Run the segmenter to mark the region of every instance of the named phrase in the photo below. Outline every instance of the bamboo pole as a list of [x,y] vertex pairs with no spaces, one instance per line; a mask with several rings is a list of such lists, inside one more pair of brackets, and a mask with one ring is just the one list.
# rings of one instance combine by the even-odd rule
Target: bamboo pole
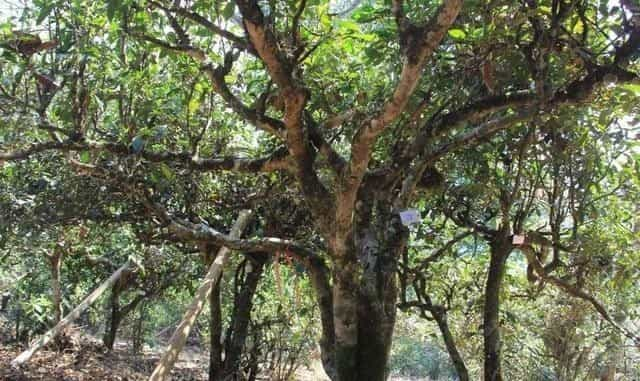
[[[185,344],[189,334],[199,314],[202,310],[204,305],[207,301],[214,285],[221,276],[223,268],[227,262],[230,251],[227,247],[222,247],[218,252],[216,257],[204,278],[202,283],[198,289],[193,300],[187,309],[182,320],[177,327],[170,340],[168,346],[150,377],[148,381],[161,381],[166,380],[178,357]],[[240,238],[242,232],[250,220],[251,212],[247,210],[242,210],[239,215],[229,234],[230,238]]]
[[127,262],[112,274],[109,278],[93,291],[73,310],[52,328],[31,345],[28,349],[23,352],[10,363],[14,368],[25,363],[39,350],[50,342],[54,338],[70,325],[74,321],[90,306],[103,294],[105,290],[111,287],[129,267],[129,262]]

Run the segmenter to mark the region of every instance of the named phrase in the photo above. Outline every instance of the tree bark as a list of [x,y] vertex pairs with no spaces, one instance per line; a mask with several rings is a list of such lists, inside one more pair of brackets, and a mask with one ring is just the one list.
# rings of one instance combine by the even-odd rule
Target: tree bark
[[23,352],[11,362],[11,365],[15,367],[25,363],[33,356],[33,354],[42,348],[65,329],[76,319],[94,302],[103,294],[106,289],[112,286],[129,267],[129,263],[127,263],[114,272],[105,282],[104,282],[92,292],[73,310],[55,326],[42,336],[28,349]]
[[[208,376],[210,381],[219,379],[223,369],[223,361],[222,359],[223,347],[221,342],[222,338],[222,318],[221,295],[221,283],[223,278],[221,273],[220,278],[214,284],[209,299],[209,308],[210,312],[209,321],[209,337],[210,341],[209,368]],[[200,248],[204,262],[207,267],[211,266],[220,247],[207,244],[202,244]]]
[[114,286],[114,290],[112,290],[111,305],[111,312],[108,324],[103,339],[103,343],[108,350],[112,350],[117,336],[117,332],[123,319],[130,314],[147,296],[146,294],[137,295],[135,298],[123,307],[120,306],[119,299],[121,293],[128,287]]
[[260,254],[253,256],[253,259],[248,262],[251,267],[248,271],[243,283],[240,291],[234,300],[233,317],[225,342],[225,353],[223,379],[232,377],[238,373],[240,364],[241,356],[245,345],[253,304],[253,297],[263,273],[266,256],[266,254]]
[[484,337],[484,381],[503,381],[500,354],[500,324],[499,320],[500,302],[500,293],[504,277],[506,265],[506,261],[512,248],[508,237],[499,236],[490,242],[491,255],[488,275],[485,290],[483,335]]
[[218,380],[223,369],[222,354],[223,347],[221,343],[222,327],[221,304],[220,290],[221,278],[214,284],[209,300],[210,306],[210,319],[209,323],[210,337],[210,350],[209,373],[209,380],[211,381]]
[[329,378],[333,380],[337,379],[334,353],[335,337],[333,305],[333,297],[330,283],[328,270],[324,262],[320,258],[316,258],[310,262],[308,267],[310,280],[314,290],[315,296],[320,312],[322,332],[322,336],[319,343],[320,347],[322,364],[325,371]]
[[[222,247],[208,271],[192,302],[185,313],[182,320],[176,329],[170,340],[167,348],[150,377],[148,381],[159,381],[167,379],[173,366],[185,344],[189,334],[195,322],[205,303],[208,299],[214,285],[219,279],[222,273],[222,270],[228,259],[230,250],[225,247]],[[242,232],[250,220],[251,212],[243,209],[240,213],[229,235],[232,238],[239,238]]]
[[432,314],[438,326],[444,341],[446,349],[458,375],[459,381],[469,381],[469,374],[463,359],[456,346],[455,341],[449,327],[445,311],[437,311]]
[[336,248],[347,248],[347,251],[335,256],[339,258],[334,265],[333,308],[335,335],[334,355],[335,361],[335,374],[332,379],[339,381],[385,381],[389,374],[387,367],[395,322],[398,293],[398,284],[396,276],[397,261],[405,246],[408,238],[408,231],[400,225],[399,218],[388,213],[388,205],[380,205],[377,220],[372,223],[368,221],[356,232],[354,242],[348,240]]
[[61,274],[61,269],[63,253],[59,247],[55,247],[53,253],[48,256],[51,273],[52,302],[54,313],[54,324],[57,324],[61,319],[63,314],[62,301],[62,292],[60,280]]
[[333,316],[335,331],[335,342],[333,350],[334,354],[335,362],[336,381],[357,380],[357,362],[358,329],[357,325],[358,321],[357,307],[358,301],[358,286],[355,280],[357,274],[357,270],[354,263],[342,263],[338,262],[337,267],[343,271],[337,271],[334,275],[333,298]]
[[11,295],[8,293],[4,293],[6,294],[0,294],[0,312],[4,312],[7,308],[9,300]]
[[[396,254],[400,250],[396,247],[385,247],[381,245],[371,252],[365,253],[371,259],[374,255],[376,259],[375,265],[371,262],[364,268],[361,280],[358,304],[358,345],[357,358],[358,380],[382,381],[386,380],[389,374],[387,366],[392,342],[393,329],[395,325],[398,291],[398,284],[396,276]],[[370,250],[373,248],[365,245],[361,250]]]
[[107,325],[105,329],[105,333],[103,337],[103,343],[106,349],[110,351],[113,349],[117,331],[122,317],[120,312],[119,299],[120,293],[120,289],[116,284],[112,289],[110,297],[110,310],[109,319]]

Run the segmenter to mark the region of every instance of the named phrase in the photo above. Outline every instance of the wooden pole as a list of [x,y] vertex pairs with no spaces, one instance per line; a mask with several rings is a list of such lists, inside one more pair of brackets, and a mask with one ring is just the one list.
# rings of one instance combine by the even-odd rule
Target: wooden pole
[[[195,295],[194,299],[187,309],[182,320],[176,329],[171,338],[168,346],[150,377],[148,381],[161,381],[166,380],[187,340],[189,334],[199,314],[202,310],[204,305],[208,300],[214,284],[218,281],[221,276],[223,268],[227,262],[230,251],[227,247],[222,247],[210,267]],[[229,235],[232,238],[240,238],[242,232],[250,220],[251,212],[243,209],[240,213]]]
[[103,294],[105,290],[111,287],[129,267],[129,262],[127,262],[117,270],[104,282],[92,292],[73,310],[51,329],[43,335],[26,350],[23,352],[11,362],[11,365],[15,367],[25,363],[33,356],[33,354],[49,343],[49,342],[63,331]]

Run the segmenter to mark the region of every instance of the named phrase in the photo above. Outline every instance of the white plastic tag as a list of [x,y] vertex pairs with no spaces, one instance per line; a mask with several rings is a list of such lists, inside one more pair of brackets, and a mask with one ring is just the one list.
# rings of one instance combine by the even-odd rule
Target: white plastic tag
[[408,210],[401,211],[400,214],[401,221],[403,225],[408,226],[420,223],[421,219],[420,212],[416,209],[406,209]]
[[513,244],[516,245],[520,245],[524,244],[525,240],[525,236],[523,235],[514,235],[512,241]]

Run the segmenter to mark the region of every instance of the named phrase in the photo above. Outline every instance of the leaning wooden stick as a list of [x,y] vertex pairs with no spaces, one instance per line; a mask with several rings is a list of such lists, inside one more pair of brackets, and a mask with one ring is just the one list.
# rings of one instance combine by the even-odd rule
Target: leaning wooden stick
[[127,262],[117,270],[104,282],[92,292],[73,310],[52,328],[43,335],[26,350],[23,352],[10,363],[15,367],[25,363],[39,350],[46,345],[53,339],[62,332],[74,321],[108,289],[115,283],[128,268],[131,263]]
[[[218,280],[222,274],[222,270],[227,261],[230,251],[227,247],[222,247],[215,258],[196,293],[195,297],[185,313],[182,320],[179,324],[171,338],[168,346],[150,377],[148,381],[161,381],[167,378],[187,340],[189,334],[196,320],[204,305],[209,298],[213,286]],[[243,209],[240,213],[229,235],[230,238],[240,238],[242,232],[250,220],[251,216],[251,212]]]

